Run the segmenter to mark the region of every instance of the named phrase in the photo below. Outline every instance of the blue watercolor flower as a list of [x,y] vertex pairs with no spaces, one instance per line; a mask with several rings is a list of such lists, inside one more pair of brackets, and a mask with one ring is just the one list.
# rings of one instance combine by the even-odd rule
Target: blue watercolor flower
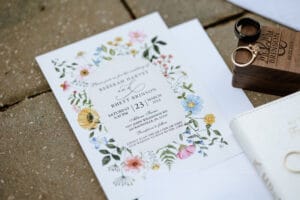
[[191,134],[191,131],[189,127],[187,127],[184,133],[185,134]]
[[106,145],[108,142],[107,138],[105,137],[100,138],[100,139],[96,137],[92,137],[91,139],[90,137],[90,143],[92,143],[95,149],[98,150],[100,148],[101,144],[102,144]]
[[101,47],[97,47],[96,50],[97,52],[101,52],[102,50],[102,48]]
[[102,137],[101,139],[101,143],[106,144],[104,145],[108,144],[108,141],[106,137]]
[[98,58],[96,59],[92,59],[93,63],[97,66],[99,66],[99,65],[101,62],[102,61]]
[[182,102],[183,108],[184,106],[185,111],[187,111],[193,114],[195,114],[201,111],[203,102],[201,98],[199,96],[193,95],[188,95]]
[[98,150],[100,148],[100,144],[96,137],[92,137],[90,140],[90,143],[92,143],[95,149]]

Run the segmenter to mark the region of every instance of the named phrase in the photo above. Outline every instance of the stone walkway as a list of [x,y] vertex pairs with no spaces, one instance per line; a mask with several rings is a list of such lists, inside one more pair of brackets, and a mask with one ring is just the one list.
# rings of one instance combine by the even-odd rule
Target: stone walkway
[[[0,124],[0,199],[48,199],[106,199],[74,135],[38,66],[34,59],[36,55],[41,54],[119,25],[154,11],[159,11],[169,27],[197,17],[205,27],[207,32],[226,62],[228,66],[232,66],[229,57],[237,42],[233,33],[233,24],[239,17],[250,16],[264,24],[273,24],[275,23],[241,9],[223,0],[129,0],[54,0],[14,1],[0,0]],[[279,97],[253,92],[245,91],[254,106],[262,105]]]

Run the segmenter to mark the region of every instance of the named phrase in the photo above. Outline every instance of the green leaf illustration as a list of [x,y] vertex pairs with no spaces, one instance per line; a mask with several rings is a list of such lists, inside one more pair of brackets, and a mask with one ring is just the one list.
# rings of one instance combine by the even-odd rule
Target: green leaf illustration
[[144,58],[148,58],[149,54],[149,49],[148,49],[143,52],[143,56]]
[[197,120],[193,119],[192,122],[195,128],[198,128],[199,126],[199,124]]
[[94,136],[94,132],[91,132],[89,136],[90,138]]
[[104,154],[109,154],[111,153],[107,150],[103,149],[98,151],[101,153]]
[[182,134],[179,134],[179,137],[182,142],[183,138]]
[[163,41],[158,41],[157,43],[162,45],[166,45],[167,43]]
[[107,140],[111,143],[115,142],[115,141],[112,137],[111,139]]
[[[157,151],[158,154],[160,151],[160,157],[161,161],[169,168],[170,171],[172,165],[176,159],[177,157],[176,158],[177,149],[176,147],[170,144],[158,150]],[[173,151],[175,150],[176,152]]]
[[117,148],[116,147],[116,146],[112,144],[107,144],[106,146],[111,149]]
[[111,56],[115,55],[115,51],[112,49],[109,50],[110,55],[113,55]]
[[208,136],[211,136],[211,133],[209,129],[207,129],[207,132]]
[[156,45],[153,46],[156,53],[159,54],[160,54],[160,50],[158,46]]
[[217,130],[213,130],[213,131],[216,135],[221,136],[221,133]]
[[157,36],[156,36],[150,40],[152,41],[150,42],[155,43],[157,39]]
[[102,52],[107,52],[107,47],[103,45],[102,44],[101,49],[104,51]]
[[207,145],[213,145],[214,143],[218,138],[213,138],[212,141]]
[[178,149],[174,146],[170,144],[165,147],[171,148],[176,150]]
[[109,156],[105,156],[104,158],[103,156],[102,163],[103,166],[109,163],[111,159],[111,157]]
[[110,57],[103,56],[105,57],[102,58],[108,61],[112,60],[112,58]]
[[116,149],[118,154],[121,154],[122,153],[121,148],[117,147]]
[[116,160],[120,160],[120,157],[118,155],[114,154],[112,154],[112,157]]

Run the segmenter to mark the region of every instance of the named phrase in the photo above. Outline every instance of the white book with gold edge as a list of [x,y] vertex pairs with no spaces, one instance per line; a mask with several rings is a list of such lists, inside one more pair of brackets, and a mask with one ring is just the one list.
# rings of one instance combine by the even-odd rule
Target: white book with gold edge
[[238,141],[249,158],[273,195],[275,199],[290,200],[297,200],[300,196],[300,123],[300,92],[298,92],[257,108],[245,113],[239,115],[231,121],[231,128]]

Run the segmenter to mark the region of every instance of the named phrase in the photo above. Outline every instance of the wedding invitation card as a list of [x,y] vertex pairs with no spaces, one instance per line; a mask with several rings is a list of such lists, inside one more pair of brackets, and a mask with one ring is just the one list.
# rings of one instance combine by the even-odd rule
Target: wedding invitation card
[[[194,54],[188,44],[184,45],[180,51],[176,51],[174,41],[169,31],[159,15],[155,13],[129,23],[37,57],[38,62],[73,130],[103,189],[109,199],[149,199],[149,187],[154,187],[154,179],[159,177],[162,173],[174,174],[184,171],[204,170],[240,154],[241,150],[234,140],[228,125],[228,117],[221,106],[216,100],[216,96],[210,92],[210,86],[198,80],[203,74],[194,74],[191,65],[184,54]],[[173,185],[172,181],[167,183]]]

